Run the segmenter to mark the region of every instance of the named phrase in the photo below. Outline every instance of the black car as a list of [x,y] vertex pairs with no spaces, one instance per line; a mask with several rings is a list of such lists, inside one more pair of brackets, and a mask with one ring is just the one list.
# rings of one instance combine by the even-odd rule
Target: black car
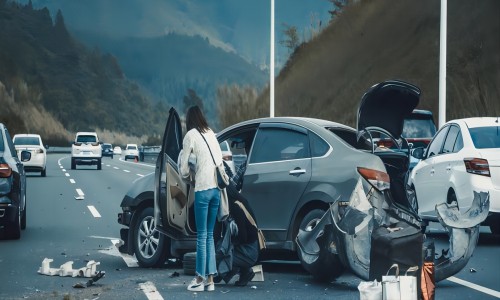
[[102,155],[103,157],[106,156],[113,158],[114,154],[113,147],[111,144],[107,143],[102,143],[104,144],[101,144],[102,151]]
[[4,238],[19,239],[21,234],[21,229],[26,229],[26,177],[24,168],[22,163],[31,160],[31,153],[27,151],[21,151],[21,162],[18,158],[17,153],[7,128],[0,122],[0,237]]

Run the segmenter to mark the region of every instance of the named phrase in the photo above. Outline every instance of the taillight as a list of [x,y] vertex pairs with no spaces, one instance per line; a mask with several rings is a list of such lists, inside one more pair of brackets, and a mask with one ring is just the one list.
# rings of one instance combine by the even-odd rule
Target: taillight
[[232,155],[223,155],[223,160],[228,161],[232,161]]
[[357,169],[358,171],[364,179],[366,179],[369,183],[380,191],[382,191],[390,188],[390,178],[388,174],[387,173],[376,170],[359,167]]
[[80,142],[75,142],[74,145],[76,146],[80,146],[83,144]]
[[464,158],[465,167],[467,172],[473,174],[485,176],[490,177],[490,173],[488,161],[486,159],[474,158]]
[[37,149],[36,148],[35,153],[44,153],[43,149]]
[[10,177],[12,173],[12,171],[11,167],[7,164],[0,164],[0,178],[3,178]]
[[377,141],[377,146],[379,147],[383,147],[390,148],[394,146],[394,145],[393,141],[389,140],[384,140],[380,139],[382,140]]
[[97,146],[100,144],[97,142],[93,143],[90,144],[93,146]]

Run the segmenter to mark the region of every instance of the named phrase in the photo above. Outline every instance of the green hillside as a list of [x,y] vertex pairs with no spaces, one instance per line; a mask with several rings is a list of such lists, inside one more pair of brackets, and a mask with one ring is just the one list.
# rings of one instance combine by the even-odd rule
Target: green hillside
[[13,133],[29,131],[40,133],[47,142],[61,143],[72,137],[74,132],[85,130],[105,130],[124,135],[140,137],[160,134],[167,114],[167,105],[152,102],[146,97],[137,85],[127,80],[115,57],[102,53],[97,49],[89,50],[73,38],[67,31],[62,14],[58,12],[54,22],[47,9],[35,10],[29,4],[25,6],[3,0],[0,0],[0,105],[0,122],[7,123]]

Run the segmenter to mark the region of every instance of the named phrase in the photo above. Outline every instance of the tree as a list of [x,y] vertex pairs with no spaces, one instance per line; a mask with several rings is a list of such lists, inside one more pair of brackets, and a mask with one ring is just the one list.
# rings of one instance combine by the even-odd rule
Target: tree
[[300,42],[296,26],[292,26],[285,23],[283,23],[284,28],[283,31],[284,36],[285,34],[285,39],[281,41],[279,43],[289,49],[289,52],[293,52],[300,44]]
[[332,10],[327,11],[329,12],[331,16],[331,20],[329,21],[332,21],[340,14],[343,9],[348,3],[349,0],[326,0],[332,4]]

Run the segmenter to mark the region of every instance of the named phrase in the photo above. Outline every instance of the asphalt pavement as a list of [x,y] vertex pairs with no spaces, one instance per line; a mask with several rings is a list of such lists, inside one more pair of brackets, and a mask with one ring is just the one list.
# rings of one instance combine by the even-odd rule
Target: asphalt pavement
[[[184,275],[180,262],[171,261],[162,268],[156,269],[139,268],[134,257],[122,255],[114,245],[119,239],[120,225],[116,221],[122,198],[134,180],[154,171],[154,165],[108,158],[103,159],[102,171],[98,171],[95,166],[77,166],[76,170],[70,170],[70,156],[66,153],[52,153],[48,155],[47,178],[34,173],[28,176],[27,213],[27,228],[22,233],[20,240],[0,240],[0,299],[216,299],[360,299],[357,287],[361,280],[352,274],[346,273],[333,282],[319,284],[295,261],[262,261],[264,281],[255,281],[244,287],[222,284],[217,284],[214,292],[190,292],[185,289],[193,276]],[[500,236],[493,236],[485,226],[481,231],[478,247],[466,268],[455,276],[437,284],[436,299],[500,299],[500,259],[498,255],[500,248]],[[37,273],[45,258],[53,259],[49,266],[58,270],[63,263],[72,262],[72,269],[84,268],[91,260],[97,263],[96,270],[105,272],[105,276],[87,287],[88,278],[52,276]],[[439,226],[430,226],[427,236],[443,244],[448,239]]]

